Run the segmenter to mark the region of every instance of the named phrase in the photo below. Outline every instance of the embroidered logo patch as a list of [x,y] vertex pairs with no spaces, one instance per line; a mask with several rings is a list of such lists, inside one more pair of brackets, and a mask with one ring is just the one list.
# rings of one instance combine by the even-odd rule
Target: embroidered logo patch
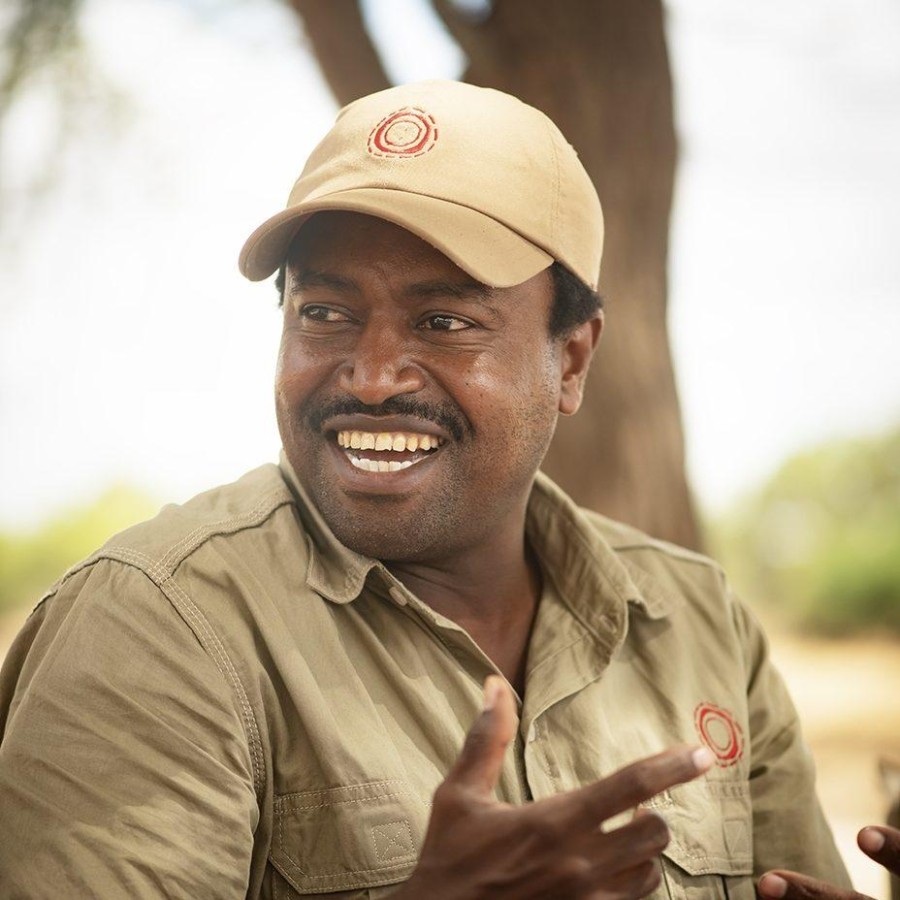
[[742,758],[744,747],[744,739],[742,729],[730,712],[704,701],[695,708],[695,725],[700,738],[716,757],[716,764],[720,767],[728,767],[734,765]]
[[388,115],[377,124],[368,137],[367,148],[369,153],[375,156],[390,158],[404,158],[421,156],[432,149],[438,138],[438,131],[434,118],[428,113],[421,109],[413,107],[405,107]]

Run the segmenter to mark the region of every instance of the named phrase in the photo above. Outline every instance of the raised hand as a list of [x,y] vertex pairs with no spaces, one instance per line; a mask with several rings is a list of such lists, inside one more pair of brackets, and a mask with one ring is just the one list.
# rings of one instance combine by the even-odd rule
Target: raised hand
[[[778,870],[763,874],[758,885],[758,892],[761,898],[784,898],[788,900],[873,900],[866,895],[836,887],[794,872]],[[900,876],[900,830],[884,826],[867,826],[858,833],[857,840],[860,849],[894,875]]]
[[435,793],[433,809],[419,864],[410,879],[395,897],[465,900],[530,900],[536,898],[607,900],[644,897],[658,885],[660,877],[656,858],[669,841],[668,828],[658,815],[644,811],[619,828],[603,832],[603,822],[638,805],[669,787],[694,779],[708,769],[714,760],[706,748],[679,747],[642,760],[584,788],[521,806],[498,803],[491,795],[500,775],[505,750],[515,734],[515,714],[511,692],[503,680],[493,675],[485,683],[485,710],[471,729],[457,763]]

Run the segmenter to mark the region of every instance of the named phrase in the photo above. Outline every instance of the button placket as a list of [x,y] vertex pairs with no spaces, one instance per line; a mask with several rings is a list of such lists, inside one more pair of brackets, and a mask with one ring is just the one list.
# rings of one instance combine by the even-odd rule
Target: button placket
[[[382,569],[383,582],[389,597],[394,604],[408,614],[416,616],[438,643],[452,656],[456,659],[467,673],[481,685],[489,674],[503,675],[481,649],[465,629],[448,620],[440,621],[439,615],[411,592],[387,570]],[[517,698],[520,706],[522,701]]]
[[544,726],[534,719],[529,725],[522,741],[523,778],[527,786],[531,798],[536,799],[549,796],[557,792],[557,788],[552,782],[546,764]]

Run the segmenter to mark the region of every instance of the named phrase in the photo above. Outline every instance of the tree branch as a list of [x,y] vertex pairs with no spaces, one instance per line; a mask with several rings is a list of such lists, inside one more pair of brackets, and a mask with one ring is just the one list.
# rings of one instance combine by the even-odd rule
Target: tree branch
[[287,0],[300,18],[320,68],[333,94],[340,105],[344,105],[362,96],[390,87],[390,82],[374,45],[365,27],[357,0]]
[[83,0],[19,0],[12,5],[13,11],[8,26],[2,35],[2,58],[3,71],[0,77],[0,113],[5,112],[11,100],[31,75],[40,69],[56,64],[67,53],[78,46],[78,18]]
[[456,7],[451,0],[431,0],[432,5],[449,33],[467,56],[469,60],[490,58],[493,51],[493,46],[489,30],[490,16],[482,22],[476,22]]

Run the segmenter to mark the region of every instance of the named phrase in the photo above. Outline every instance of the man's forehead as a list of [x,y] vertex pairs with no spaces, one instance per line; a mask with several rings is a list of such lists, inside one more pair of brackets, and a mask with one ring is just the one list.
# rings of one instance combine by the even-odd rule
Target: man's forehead
[[487,307],[525,304],[539,312],[550,305],[554,290],[549,268],[537,273],[522,284],[503,288],[491,286],[479,280],[439,250],[411,231],[385,219],[348,211],[329,211],[315,214],[306,221],[292,242],[285,270],[284,286],[287,294],[298,296],[306,290],[323,288],[349,296],[362,293],[373,283],[372,278],[380,278],[409,300],[453,299],[481,302]]
[[492,289],[472,276],[438,249],[408,229],[387,220],[355,212],[330,211],[315,214],[304,223],[290,245],[286,268],[292,279],[301,279],[309,282],[314,278],[328,275],[339,277],[342,271],[354,269],[354,263],[368,266],[382,264],[386,267],[401,266],[405,268],[439,271],[442,277],[431,280],[451,282],[472,291],[488,294]]
[[[498,290],[473,279],[460,271],[459,277],[453,276],[410,281],[404,285],[404,293],[409,296],[425,299],[432,297],[452,297],[460,299],[475,299],[487,302],[496,294]],[[360,293],[361,285],[355,278],[306,264],[301,260],[287,269],[287,286],[289,293],[320,287],[343,293]]]

